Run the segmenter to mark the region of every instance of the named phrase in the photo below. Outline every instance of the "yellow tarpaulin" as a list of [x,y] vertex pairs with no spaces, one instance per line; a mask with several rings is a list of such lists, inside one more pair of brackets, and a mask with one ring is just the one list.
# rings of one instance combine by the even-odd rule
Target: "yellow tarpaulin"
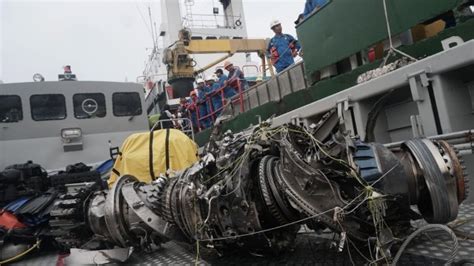
[[[132,175],[141,181],[149,184],[153,179],[166,172],[167,166],[170,171],[178,171],[186,168],[198,161],[196,143],[179,130],[173,129],[164,129],[151,132],[133,134],[125,140],[120,150],[121,154],[117,157],[109,181],[108,179],[109,188],[120,176],[127,175]],[[153,137],[150,141],[150,139],[153,133]]]

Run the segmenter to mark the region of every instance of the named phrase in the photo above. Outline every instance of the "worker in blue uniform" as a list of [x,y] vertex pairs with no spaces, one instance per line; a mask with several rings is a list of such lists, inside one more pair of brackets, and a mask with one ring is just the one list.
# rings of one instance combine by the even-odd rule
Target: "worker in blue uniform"
[[239,88],[237,86],[237,80],[241,81],[240,82],[240,88],[243,92],[244,91],[250,88],[249,87],[247,80],[246,80],[243,72],[238,68],[234,66],[232,62],[228,61],[224,61],[224,69],[228,71],[228,77],[227,81],[224,82],[225,86],[230,86],[234,88],[236,93],[240,92],[239,91]]
[[223,104],[222,93],[219,91],[221,87],[220,87],[218,82],[215,81],[218,79],[216,75],[212,75],[206,80],[207,84],[207,85],[210,89],[211,99],[213,109],[211,110],[215,113],[215,117],[219,116],[222,110],[219,110],[222,108]]
[[207,96],[208,92],[209,94],[209,90],[205,84],[204,79],[200,78],[198,79],[197,80],[197,91],[198,105],[199,117],[199,121],[201,128],[201,129],[205,129],[211,126],[211,120],[208,118],[203,118],[208,115]]
[[[223,70],[221,69],[217,69],[215,73],[218,78],[218,82],[220,87],[223,87],[227,84],[225,84],[228,79],[228,76],[224,74]],[[228,99],[228,98],[232,98],[236,93],[234,89],[228,86],[224,88],[224,97]]]
[[226,76],[221,68],[220,68],[216,70],[214,74],[216,75],[218,79],[217,82],[221,87],[225,84],[224,83],[227,79],[228,78],[227,75]]
[[325,5],[328,1],[329,0],[306,0],[305,7],[303,14],[304,18],[305,18],[313,12],[313,10],[318,10]]
[[291,35],[282,33],[282,27],[280,21],[275,20],[271,22],[270,28],[274,31],[275,35],[270,41],[267,48],[267,52],[270,58],[273,65],[276,69],[277,73],[282,71],[294,63],[294,57],[296,57],[301,49],[299,42]]

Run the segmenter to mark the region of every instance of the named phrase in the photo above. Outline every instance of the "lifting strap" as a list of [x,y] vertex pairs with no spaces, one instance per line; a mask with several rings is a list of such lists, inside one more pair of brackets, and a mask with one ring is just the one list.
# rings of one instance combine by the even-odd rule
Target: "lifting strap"
[[149,143],[149,168],[151,180],[155,180],[154,168],[153,161],[153,147],[154,131],[152,131],[150,132]]
[[165,147],[166,168],[165,175],[168,176],[168,171],[170,168],[170,164],[169,147],[169,142],[170,128],[166,129]]

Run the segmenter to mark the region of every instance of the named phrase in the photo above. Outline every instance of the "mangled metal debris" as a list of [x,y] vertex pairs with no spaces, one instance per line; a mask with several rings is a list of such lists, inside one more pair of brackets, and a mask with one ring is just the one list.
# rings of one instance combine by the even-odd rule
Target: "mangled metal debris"
[[[364,142],[346,135],[339,125],[323,119],[319,124],[307,127],[290,124],[273,128],[270,123],[263,123],[237,135],[227,131],[221,135],[217,129],[200,161],[176,176],[161,176],[150,184],[140,183],[136,177],[126,175],[121,177],[109,191],[94,191],[84,198],[85,214],[84,230],[104,241],[108,246],[134,247],[140,249],[148,249],[153,245],[172,240],[214,249],[221,253],[237,248],[257,253],[284,250],[291,246],[301,226],[305,225],[315,231],[328,228],[339,236],[339,249],[343,250],[348,240],[369,242],[379,258],[390,259],[392,245],[405,238],[410,233],[410,220],[424,219],[430,223],[448,223],[456,218],[459,204],[466,198],[465,178],[460,161],[454,150],[446,142],[423,139],[408,140],[396,151],[392,151],[380,144]],[[79,247],[81,243],[70,242],[70,247]],[[417,206],[419,212],[415,212],[411,206]]]

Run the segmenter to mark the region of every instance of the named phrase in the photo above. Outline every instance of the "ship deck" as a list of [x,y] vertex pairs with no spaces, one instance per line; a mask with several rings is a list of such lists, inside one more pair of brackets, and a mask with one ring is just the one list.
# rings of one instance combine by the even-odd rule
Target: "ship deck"
[[[281,254],[269,256],[263,256],[256,254],[237,254],[221,257],[214,255],[201,253],[199,257],[195,252],[173,242],[169,242],[162,245],[161,249],[151,253],[135,252],[125,264],[129,265],[158,265],[181,264],[189,265],[194,264],[209,265],[240,265],[244,264],[267,265],[283,264],[288,265],[343,265],[364,264],[368,262],[352,246],[345,246],[342,252],[330,247],[333,234],[317,234],[301,230],[297,237],[294,249]],[[452,242],[449,235],[440,231],[430,231],[415,238],[409,245],[402,256],[399,265],[439,265],[444,264],[451,254]],[[461,205],[458,218],[454,223],[459,225],[454,228],[458,233],[459,249],[455,262],[460,264],[474,262],[474,200],[471,199]],[[64,256],[54,253],[39,253],[16,263],[16,265],[63,265]]]

